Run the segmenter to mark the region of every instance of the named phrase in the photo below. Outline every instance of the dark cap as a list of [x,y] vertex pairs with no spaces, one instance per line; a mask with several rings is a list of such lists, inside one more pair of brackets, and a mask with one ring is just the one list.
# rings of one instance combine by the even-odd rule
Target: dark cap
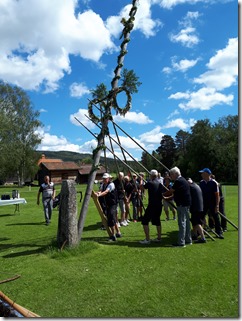
[[209,174],[212,174],[211,170],[208,168],[203,168],[205,169],[198,171],[201,173],[205,172]]

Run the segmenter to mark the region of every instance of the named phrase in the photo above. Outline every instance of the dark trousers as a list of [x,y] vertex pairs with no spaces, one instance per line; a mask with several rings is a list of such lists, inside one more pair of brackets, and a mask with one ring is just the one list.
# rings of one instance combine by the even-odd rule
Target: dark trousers
[[[220,198],[219,209],[220,213],[221,213],[225,216],[226,216],[225,211],[225,205],[224,198]],[[222,229],[227,229],[227,223],[226,219],[221,216],[220,215],[221,221],[221,225]]]
[[210,228],[214,228],[215,226],[215,231],[217,234],[221,234],[222,232],[222,230],[220,220],[220,215],[216,212],[214,212],[214,209],[209,209],[205,212],[208,213],[209,221],[209,226]]

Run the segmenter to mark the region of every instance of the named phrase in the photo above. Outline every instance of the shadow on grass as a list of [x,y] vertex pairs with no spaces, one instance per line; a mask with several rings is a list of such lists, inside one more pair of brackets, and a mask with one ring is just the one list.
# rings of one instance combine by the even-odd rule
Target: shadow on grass
[[[160,242],[152,242],[148,245],[139,243],[140,240],[132,240],[130,236],[123,236],[122,238],[118,238],[117,241],[113,242],[108,242],[109,238],[107,234],[105,237],[89,237],[83,238],[83,241],[92,241],[97,242],[103,245],[109,245],[113,246],[113,245],[125,247],[147,248],[162,247],[172,247],[172,243],[176,243],[178,234],[178,231],[171,231],[162,236],[162,241]],[[138,237],[133,236],[136,238]]]
[[101,228],[101,226],[102,226],[100,222],[95,223],[97,224],[87,225],[89,226],[84,226],[83,230],[86,231],[96,230]]
[[[32,242],[34,243],[24,243],[16,244],[10,243],[4,244],[0,244],[0,252],[6,251],[7,250],[12,249],[11,253],[4,255],[0,256],[3,258],[11,258],[21,256],[26,256],[34,254],[41,254],[45,252],[46,250],[52,246],[56,246],[56,241],[54,240],[49,244],[40,244],[41,242],[45,242],[45,238],[41,238],[39,239]],[[25,248],[27,249],[20,252],[17,252],[19,248]],[[10,239],[0,239],[0,241],[8,240]],[[31,249],[31,248],[35,248],[36,249]],[[39,242],[38,244],[36,243]]]
[[8,254],[1,257],[3,258],[12,258],[21,256],[25,256],[30,255],[42,253],[44,249],[42,248],[38,248],[34,250],[28,250],[20,252]]
[[6,226],[16,226],[14,225],[19,226],[30,226],[35,225],[33,226],[38,225],[45,225],[45,222],[24,222],[22,223],[18,223],[6,224]]

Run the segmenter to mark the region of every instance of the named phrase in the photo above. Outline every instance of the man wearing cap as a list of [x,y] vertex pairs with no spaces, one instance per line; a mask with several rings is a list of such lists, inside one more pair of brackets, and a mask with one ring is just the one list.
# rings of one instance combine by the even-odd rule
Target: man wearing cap
[[204,205],[203,207],[204,215],[208,214],[209,218],[214,220],[215,227],[215,231],[220,239],[224,239],[224,238],[220,222],[219,213],[218,215],[219,209],[219,204],[220,200],[218,183],[214,180],[211,177],[212,173],[210,169],[209,168],[205,168],[201,170],[200,171],[202,179],[199,184],[203,194],[203,201]]
[[139,243],[143,244],[150,244],[151,240],[150,241],[149,226],[149,222],[156,226],[157,230],[157,238],[152,241],[156,242],[160,242],[161,240],[161,223],[160,218],[162,210],[162,194],[165,190],[163,186],[159,181],[158,178],[158,174],[157,170],[151,170],[150,175],[150,180],[144,184],[144,189],[148,189],[148,205],[142,218],[142,223],[145,235],[146,238]]
[[[107,223],[111,230],[112,234],[109,239],[109,241],[116,241],[116,237],[121,237],[121,235],[117,222],[116,218],[117,200],[117,196],[115,187],[114,183],[110,181],[110,179],[111,175],[107,173],[104,173],[102,179],[103,177],[103,183],[100,191],[95,193],[97,197],[101,197],[105,198],[103,199],[106,209]],[[116,236],[115,234],[115,230],[117,231]]]

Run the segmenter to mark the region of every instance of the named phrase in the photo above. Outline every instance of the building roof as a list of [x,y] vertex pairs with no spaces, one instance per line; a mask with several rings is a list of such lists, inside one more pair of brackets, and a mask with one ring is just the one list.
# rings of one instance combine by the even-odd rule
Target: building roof
[[47,163],[53,162],[57,163],[57,162],[59,163],[64,161],[60,159],[47,159],[45,155],[46,154],[42,154],[41,158],[38,160],[38,167],[41,163],[45,162],[45,163],[49,162]]
[[81,168],[74,162],[55,162],[51,161],[53,162],[42,162],[41,164],[47,169],[52,171],[55,170],[78,170]]
[[[79,173],[82,175],[89,174],[91,170],[92,166],[91,164],[83,164],[79,169]],[[98,168],[97,174],[102,174],[106,171],[104,167],[102,166],[101,165],[99,170]]]

